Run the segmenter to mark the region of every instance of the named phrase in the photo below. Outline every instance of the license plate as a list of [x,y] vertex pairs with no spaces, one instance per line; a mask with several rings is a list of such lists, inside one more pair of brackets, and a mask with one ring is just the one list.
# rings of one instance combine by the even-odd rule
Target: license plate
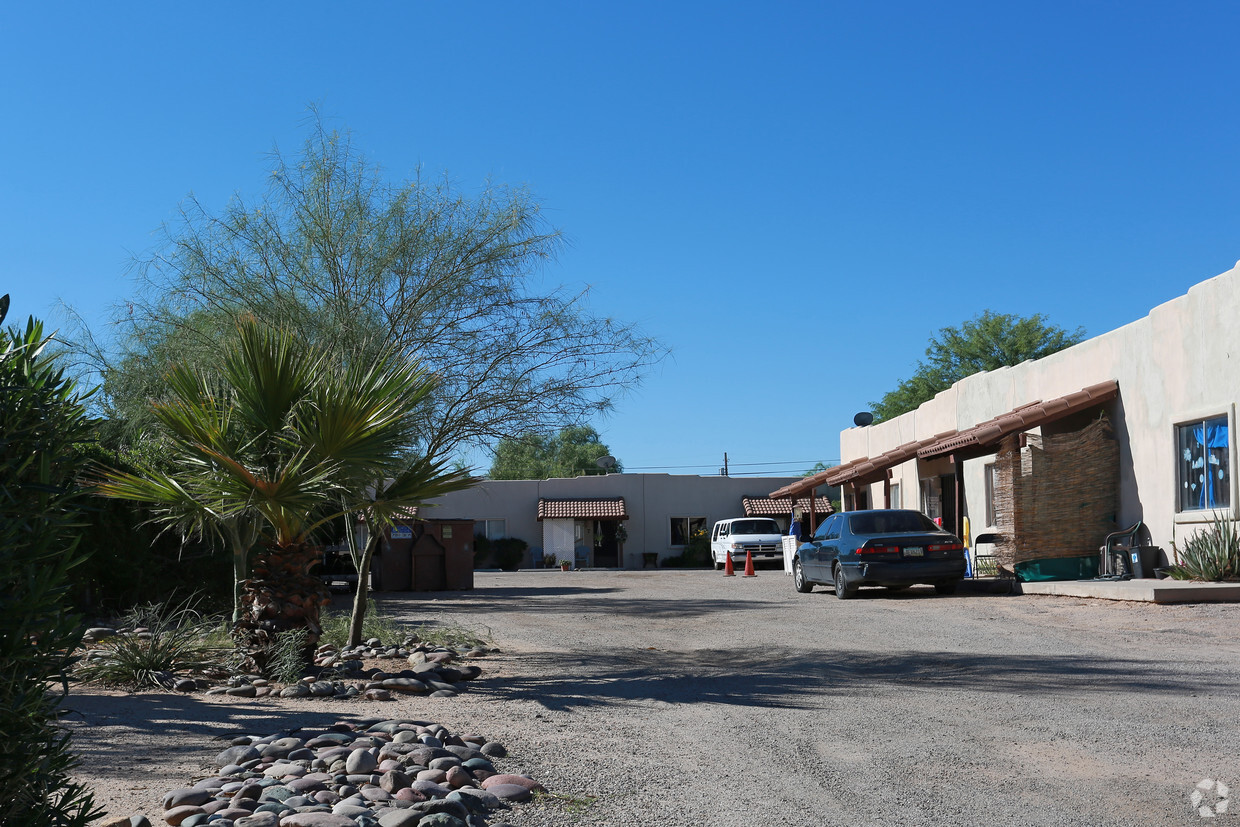
[[909,557],[924,557],[924,547],[905,547],[903,550],[903,555]]

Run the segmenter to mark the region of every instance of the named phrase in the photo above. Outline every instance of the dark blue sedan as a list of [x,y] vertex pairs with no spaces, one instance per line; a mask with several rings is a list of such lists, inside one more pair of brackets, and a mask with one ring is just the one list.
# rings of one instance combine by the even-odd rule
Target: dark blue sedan
[[911,510],[886,509],[837,513],[826,519],[818,528],[811,540],[798,548],[793,565],[794,583],[798,592],[810,592],[815,584],[833,586],[839,599],[852,598],[860,586],[869,585],[900,589],[916,584],[932,584],[939,594],[953,594],[966,571],[965,547],[959,538],[945,531],[922,513]]

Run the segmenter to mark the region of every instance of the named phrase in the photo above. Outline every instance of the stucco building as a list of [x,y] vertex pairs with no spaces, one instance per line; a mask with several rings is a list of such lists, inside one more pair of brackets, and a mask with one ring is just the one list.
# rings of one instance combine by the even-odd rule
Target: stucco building
[[[1187,294],[1152,309],[1146,317],[1042,359],[968,377],[911,412],[880,424],[846,429],[840,435],[842,465],[773,493],[807,492],[824,483],[844,485],[844,509],[891,506],[918,508],[957,531],[967,516],[973,536],[1002,529],[1004,503],[996,501],[996,464],[1005,444],[1028,455],[1028,441],[1082,433],[1090,424],[1105,420],[1117,450],[1108,479],[1073,483],[1082,497],[1103,483],[1115,487],[1110,524],[1126,527],[1142,520],[1148,530],[1147,541],[1167,551],[1217,515],[1235,517],[1236,409],[1240,391],[1240,265],[1191,288]],[[1056,518],[1065,527],[1072,521],[1061,514]]]
[[[790,484],[799,477],[746,477],[615,473],[604,475],[542,480],[485,481],[474,488],[435,498],[419,515],[436,519],[467,519],[475,521],[475,533],[491,538],[514,537],[525,540],[530,547],[523,565],[529,566],[548,552],[581,567],[639,568],[683,552],[694,531],[708,530],[716,520],[757,514],[775,517],[786,529],[792,503],[788,500],[773,502],[766,495],[775,487]],[[815,502],[817,513],[829,513],[830,505],[824,496]],[[798,503],[808,511],[808,500]]]

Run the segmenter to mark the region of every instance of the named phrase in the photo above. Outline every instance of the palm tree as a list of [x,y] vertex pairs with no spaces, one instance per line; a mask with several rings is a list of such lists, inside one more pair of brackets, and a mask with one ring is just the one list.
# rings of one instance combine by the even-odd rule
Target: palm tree
[[[366,510],[379,525],[423,499],[473,484],[468,473],[443,471],[442,463],[402,455],[412,440],[412,408],[433,389],[434,380],[396,352],[383,352],[361,363],[343,366],[280,331],[263,329],[252,320],[239,322],[237,343],[226,352],[216,379],[177,366],[168,376],[170,401],[153,404],[153,414],[171,436],[166,471],[146,466],[131,474],[114,473],[100,488],[102,494],[153,503],[156,520],[189,532],[210,533],[224,540],[231,550],[234,574],[234,635],[253,665],[261,667],[276,636],[290,629],[306,628],[308,652],[318,641],[320,608],[329,601],[325,585],[308,573],[318,558],[311,542],[315,531],[336,518]],[[381,498],[366,491],[389,491],[388,479],[409,482]]]

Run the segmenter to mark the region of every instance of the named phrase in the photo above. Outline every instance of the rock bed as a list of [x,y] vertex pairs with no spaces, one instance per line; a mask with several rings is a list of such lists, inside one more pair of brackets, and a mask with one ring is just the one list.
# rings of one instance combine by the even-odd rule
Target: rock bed
[[[162,820],[172,827],[450,827],[512,827],[505,822],[488,820],[545,788],[530,776],[501,773],[492,761],[507,756],[503,744],[475,735],[454,735],[440,724],[401,720],[370,720],[357,723],[337,722],[319,729],[305,728],[263,737],[240,735],[214,759],[219,774],[202,779],[190,787],[170,791],[164,796]],[[98,827],[147,827],[150,822],[142,815],[108,819]]]
[[[456,663],[462,658],[471,659],[484,657],[498,650],[474,646],[463,653],[450,647],[423,644],[411,636],[402,646],[386,645],[375,637],[358,646],[339,649],[330,645],[320,646],[315,652],[313,673],[294,683],[283,686],[259,675],[219,672],[199,679],[162,673],[155,677],[166,688],[186,693],[204,691],[208,695],[226,695],[237,698],[259,698],[270,696],[301,698],[313,697],[342,700],[357,698],[376,701],[393,700],[397,694],[420,694],[432,697],[450,697],[458,694],[460,684],[478,678],[483,671],[477,665]],[[147,629],[120,630],[96,626],[86,632],[83,643],[90,646],[119,635],[151,636]],[[410,667],[393,672],[379,667],[366,667],[365,660],[406,660]],[[107,649],[89,649],[83,657],[87,662],[110,656]]]

